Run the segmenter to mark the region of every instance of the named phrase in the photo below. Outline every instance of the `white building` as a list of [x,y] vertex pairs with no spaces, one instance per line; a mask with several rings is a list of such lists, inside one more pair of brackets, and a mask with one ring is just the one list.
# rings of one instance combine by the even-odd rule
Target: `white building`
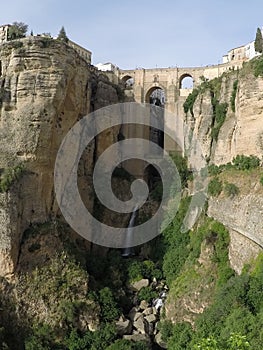
[[11,25],[9,24],[5,25],[0,26],[0,43],[6,42],[8,39],[8,31]]
[[105,63],[99,63],[96,65],[94,66],[98,68],[98,70],[106,72],[106,71],[110,71],[115,72],[118,70],[118,67],[115,65],[109,62]]
[[[239,47],[234,48],[230,50],[229,50],[227,54],[223,56],[223,63],[228,63],[234,61],[243,61],[250,60],[259,55],[261,55],[255,51],[254,42],[256,41],[252,41],[247,44]],[[261,30],[263,37],[263,26]]]

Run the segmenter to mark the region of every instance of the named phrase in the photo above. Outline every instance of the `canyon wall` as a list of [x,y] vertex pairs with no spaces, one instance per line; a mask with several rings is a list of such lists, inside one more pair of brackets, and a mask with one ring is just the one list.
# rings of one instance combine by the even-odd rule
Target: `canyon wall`
[[[109,80],[79,56],[76,51],[64,43],[47,38],[33,37],[0,45],[1,76],[0,81],[1,88],[0,101],[0,171],[11,169],[18,164],[23,164],[24,168],[23,174],[7,192],[0,193],[0,275],[5,275],[13,272],[16,266],[23,232],[30,225],[52,219],[58,212],[53,187],[53,172],[57,151],[63,138],[71,127],[82,117],[94,110],[119,101],[117,89]],[[85,189],[85,203],[91,210],[93,205],[92,195],[89,183],[93,168],[94,152],[96,152],[96,145],[94,140],[87,148],[80,162],[80,188]],[[110,139],[117,140],[118,130],[113,130]]]
[[[210,164],[220,165],[230,163],[237,155],[256,156],[262,161],[263,147],[262,139],[263,135],[263,80],[262,76],[256,77],[253,73],[253,67],[250,63],[241,70],[230,72],[224,75],[216,82],[217,86],[212,89],[208,87],[203,89],[198,95],[193,106],[193,115],[189,111],[186,116],[186,121],[200,145],[204,156]],[[260,182],[261,167],[254,172],[236,171],[228,171],[221,177],[221,181],[235,184],[239,190],[238,196],[227,196],[222,193],[217,197],[210,197],[208,207],[208,215],[223,223],[229,229],[231,238],[229,257],[233,268],[240,274],[243,266],[256,256],[263,247],[263,203],[262,198],[263,188]],[[217,138],[213,137],[213,129],[215,125],[215,105],[213,105],[213,98],[217,99],[219,104],[227,103],[227,110],[224,122],[219,130]],[[236,93],[233,92],[235,80],[237,83]],[[234,108],[232,99],[234,94]]]

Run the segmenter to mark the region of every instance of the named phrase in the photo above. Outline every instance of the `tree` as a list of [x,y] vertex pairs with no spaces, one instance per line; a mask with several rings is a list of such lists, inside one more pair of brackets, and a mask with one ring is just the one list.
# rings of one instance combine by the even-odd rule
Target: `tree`
[[228,349],[231,350],[242,350],[251,349],[251,347],[249,343],[246,338],[247,337],[240,334],[235,334],[233,332],[227,342],[228,344]]
[[58,35],[58,39],[65,42],[68,42],[69,40],[66,34],[66,32],[64,27],[63,25]]
[[262,33],[260,29],[261,28],[257,28],[256,36],[254,44],[255,50],[256,52],[261,53],[263,52],[263,40]]
[[219,350],[218,344],[216,339],[214,337],[211,337],[207,338],[203,338],[199,343],[194,345],[194,349],[197,350]]
[[22,22],[13,22],[13,23],[9,29],[8,32],[8,40],[13,40],[25,37],[29,26]]

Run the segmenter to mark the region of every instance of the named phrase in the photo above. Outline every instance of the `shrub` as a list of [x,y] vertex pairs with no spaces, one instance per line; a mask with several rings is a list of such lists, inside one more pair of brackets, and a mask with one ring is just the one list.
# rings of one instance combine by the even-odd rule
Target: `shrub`
[[143,277],[146,278],[151,279],[155,278],[158,280],[160,280],[162,277],[162,273],[161,269],[157,268],[154,262],[150,260],[144,260],[142,264],[142,269]]
[[188,166],[188,162],[186,157],[182,157],[181,155],[176,152],[170,152],[169,154],[172,159],[174,162],[179,173],[181,181],[181,184],[182,188],[187,187],[187,182],[192,179],[192,173],[189,169]]
[[255,64],[253,64],[254,72],[255,77],[262,76],[263,76],[263,57],[261,57],[257,58],[253,63]]
[[235,112],[235,104],[236,96],[237,92],[238,80],[234,80],[236,81],[233,84],[233,90],[231,96],[230,102],[232,111]]
[[236,169],[241,170],[247,170],[251,169],[256,168],[260,165],[260,160],[258,157],[254,156],[237,155],[233,160],[232,162]]
[[208,194],[214,197],[218,196],[222,191],[223,187],[222,183],[217,177],[212,179],[211,179],[208,185]]
[[191,114],[193,117],[193,107],[197,97],[199,93],[199,90],[197,89],[193,89],[192,93],[189,94],[185,101],[183,105],[184,111],[186,114],[189,110]]
[[179,209],[174,219],[164,231],[163,236],[165,251],[163,258],[163,273],[166,278],[167,282],[169,286],[172,282],[178,275],[187,258],[189,252],[188,245],[190,241],[189,232],[181,229],[183,224],[183,221],[187,212],[190,200],[190,197],[181,200]]
[[66,32],[64,26],[61,27],[63,28],[61,28],[59,33],[57,39],[63,41],[67,43],[69,40],[66,34]]
[[212,164],[208,166],[208,171],[209,175],[214,176],[220,174],[222,172],[222,168],[218,166],[214,165],[216,164]]
[[12,48],[17,49],[23,47],[23,43],[19,41],[12,41],[10,45],[11,45]]
[[[85,349],[95,350],[108,349],[108,346],[115,341],[117,336],[115,327],[111,324],[104,324],[101,328],[94,332],[88,331],[83,335],[79,334],[76,329],[72,330],[67,338],[63,341],[63,345],[65,345],[67,349],[72,350],[87,350]],[[64,347],[58,347],[58,349],[65,349]],[[56,348],[51,347],[55,350]],[[49,349],[48,347],[44,349]]]
[[227,342],[229,350],[234,350],[238,349],[240,350],[251,349],[251,347],[248,341],[247,340],[246,336],[244,336],[240,334],[233,334],[233,332]]
[[13,22],[13,23],[9,29],[8,32],[8,40],[12,40],[25,37],[29,26],[22,22]]
[[262,175],[260,179],[260,183],[263,187],[263,176]]
[[235,184],[231,183],[225,183],[224,188],[224,190],[226,194],[228,197],[232,197],[236,196],[239,192],[239,189]]
[[158,293],[149,286],[148,287],[144,287],[139,291],[138,296],[139,301],[145,300],[146,301],[149,303],[154,299],[157,298],[158,294]]
[[217,340],[212,336],[207,338],[201,339],[198,343],[194,345],[193,349],[196,350],[220,350]]
[[98,299],[101,309],[101,316],[103,321],[106,322],[112,321],[116,319],[117,319],[120,314],[120,310],[118,308],[112,292],[108,287],[106,287],[99,291],[99,294]]
[[214,125],[212,129],[211,135],[213,140],[217,141],[219,132],[225,120],[227,111],[228,105],[227,103],[220,103],[216,100],[215,99],[212,103],[214,107],[214,113],[215,121]]
[[[188,345],[192,338],[193,332],[192,328],[190,324],[186,322],[182,322],[184,323],[179,323],[174,326],[173,327],[172,331],[172,335],[168,341],[168,349],[180,350],[187,349],[187,345]],[[163,338],[163,334],[162,332],[162,336]]]
[[41,43],[42,41],[43,48],[47,48],[47,47],[51,46],[52,42],[53,44],[53,39],[50,37],[49,37],[45,36],[47,37],[42,37]]
[[117,339],[113,344],[106,348],[108,349],[105,350],[148,350],[149,348],[146,342],[141,341],[137,342],[129,341],[131,340],[121,339]]
[[4,170],[1,176],[0,181],[0,192],[4,192],[8,191],[14,182],[20,179],[24,172],[24,166],[23,164],[19,164],[19,165],[5,169]]
[[127,268],[128,276],[129,281],[134,282],[132,281],[137,281],[143,278],[143,267],[141,263],[135,260],[129,263]]

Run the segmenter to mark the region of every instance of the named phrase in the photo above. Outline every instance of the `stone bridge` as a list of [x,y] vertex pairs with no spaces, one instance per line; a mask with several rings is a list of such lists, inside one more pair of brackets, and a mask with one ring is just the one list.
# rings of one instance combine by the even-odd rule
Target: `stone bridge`
[[166,108],[173,112],[174,110],[174,104],[182,97],[184,100],[192,90],[192,88],[184,88],[183,82],[186,77],[192,78],[193,83],[193,87],[198,86],[201,82],[200,77],[204,77],[210,80],[211,79],[218,77],[228,70],[240,68],[242,65],[243,61],[237,61],[228,63],[208,66],[200,67],[181,68],[177,67],[146,69],[141,68],[133,70],[118,70],[119,79],[124,82],[131,81],[135,101],[141,103],[149,103],[151,93],[157,89],[161,89],[164,91],[165,99],[165,108]]
[[[176,67],[162,68],[146,69],[140,68],[133,70],[123,70],[119,69],[117,72],[119,81],[121,81],[127,86],[126,95],[130,95],[132,100],[139,103],[150,103],[150,98],[153,92],[157,90],[163,90],[164,101],[163,105],[165,109],[164,118],[164,123],[169,129],[173,130],[177,127],[174,125],[168,125],[168,116],[166,119],[167,112],[172,113],[177,116],[184,116],[183,108],[183,104],[186,98],[192,90],[202,82],[201,76],[209,80],[221,76],[225,71],[241,68],[243,61],[235,61],[227,63],[201,67],[182,68]],[[175,151],[176,145],[171,140],[164,135],[164,149],[168,151]],[[186,77],[191,79],[191,87],[185,87],[183,83]],[[180,151],[184,154],[184,149]],[[132,135],[136,137],[136,134]]]

